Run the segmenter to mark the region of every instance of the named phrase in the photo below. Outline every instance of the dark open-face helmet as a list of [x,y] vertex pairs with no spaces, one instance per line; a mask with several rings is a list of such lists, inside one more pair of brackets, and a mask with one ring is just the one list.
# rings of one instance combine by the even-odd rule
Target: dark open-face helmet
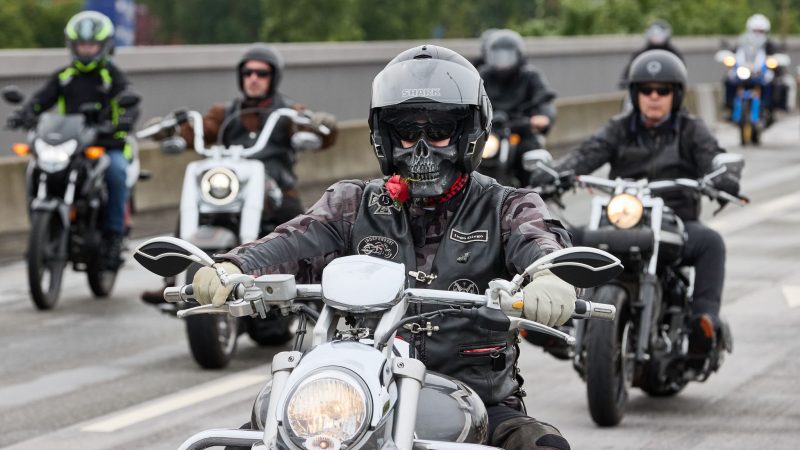
[[246,62],[255,60],[269,64],[272,68],[272,72],[270,86],[265,98],[273,95],[277,90],[281,80],[284,67],[283,59],[277,49],[269,45],[262,43],[255,43],[247,49],[240,59],[237,65],[237,81],[240,91],[244,92],[242,76],[242,70]]
[[[113,53],[114,45],[114,26],[110,19],[101,13],[94,11],[84,11],[73,16],[68,22],[64,30],[67,48],[69,48],[74,64],[80,69],[91,70],[104,61]],[[77,47],[81,44],[98,44],[98,50],[90,55],[80,54]]]
[[382,171],[386,175],[399,174],[408,180],[412,197],[431,197],[442,195],[461,174],[472,172],[480,164],[482,150],[491,127],[492,110],[481,79],[477,71],[465,58],[449,49],[433,45],[423,45],[401,52],[377,75],[373,82],[369,123],[372,143]]
[[645,83],[670,83],[673,87],[673,97],[672,112],[678,111],[681,107],[688,78],[685,64],[674,54],[666,50],[654,49],[643,52],[632,61],[628,76],[630,96],[635,109],[638,110],[638,100],[639,86]]

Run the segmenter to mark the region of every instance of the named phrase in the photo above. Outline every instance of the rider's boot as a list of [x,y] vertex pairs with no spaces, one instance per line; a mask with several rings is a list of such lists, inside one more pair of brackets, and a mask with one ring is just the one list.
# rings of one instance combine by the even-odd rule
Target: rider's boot
[[121,256],[124,236],[120,233],[114,232],[108,232],[105,237],[106,252],[105,253],[105,267],[107,270],[116,271],[122,266],[123,260]]
[[716,370],[717,366],[711,359],[715,359],[714,352],[719,353],[718,349],[719,345],[718,341],[720,333],[719,319],[707,313],[702,313],[693,317],[690,324],[688,358],[688,365],[699,375],[710,370]]
[[175,282],[174,277],[168,277],[164,279],[164,286],[160,288],[149,290],[143,291],[140,298],[144,302],[150,304],[156,305],[161,304],[166,302],[163,297],[164,288],[174,286]]

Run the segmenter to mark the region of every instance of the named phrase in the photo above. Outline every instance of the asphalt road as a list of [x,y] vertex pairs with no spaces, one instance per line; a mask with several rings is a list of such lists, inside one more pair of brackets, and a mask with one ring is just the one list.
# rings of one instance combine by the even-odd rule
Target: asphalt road
[[[61,301],[53,312],[36,312],[28,297],[23,261],[0,265],[0,393],[0,447],[12,449],[173,449],[194,432],[215,427],[237,427],[248,419],[253,398],[265,379],[271,357],[280,348],[259,348],[243,335],[233,364],[223,371],[202,371],[189,356],[182,323],[139,302],[139,291],[159,285],[159,279],[130,261],[123,267],[112,297],[105,300],[93,300],[83,274],[67,273]],[[724,126],[720,133],[722,143],[730,150],[743,153],[747,160],[743,189],[754,201],[745,208],[730,207],[708,222],[724,234],[729,249],[723,311],[732,325],[736,347],[720,371],[704,383],[694,383],[679,395],[668,399],[650,398],[634,390],[624,422],[613,430],[596,428],[587,411],[585,387],[568,362],[558,361],[523,343],[522,365],[530,414],[558,426],[575,449],[669,449],[800,448],[800,395],[796,379],[800,378],[800,226],[800,119],[793,117],[780,122],[765,134],[762,148],[738,149],[734,131]],[[569,198],[569,217],[580,223],[587,200],[585,195]]]

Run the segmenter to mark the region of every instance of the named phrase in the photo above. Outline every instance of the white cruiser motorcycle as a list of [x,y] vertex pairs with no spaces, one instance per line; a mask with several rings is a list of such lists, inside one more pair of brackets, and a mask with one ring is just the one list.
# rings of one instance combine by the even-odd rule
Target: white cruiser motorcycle
[[[257,153],[268,156],[268,142],[279,121],[284,117],[299,125],[310,126],[309,111],[300,112],[289,108],[282,108],[271,112],[260,133],[251,146],[215,144],[206,149],[202,115],[195,111],[177,111],[159,122],[139,131],[136,135],[139,139],[151,137],[187,121],[193,126],[195,151],[205,158],[187,164],[181,196],[179,237],[192,243],[208,254],[223,253],[244,243],[253,241],[269,233],[275,224],[262,215],[266,199],[271,208],[278,208],[283,200],[282,192],[276,181],[266,175],[264,163],[259,159],[250,159]],[[193,358],[204,368],[226,367],[235,352],[238,335],[245,331],[260,345],[281,345],[292,338],[292,322],[289,318],[273,317],[266,319],[239,318],[225,315],[195,315],[186,318],[187,335]],[[292,145],[297,151],[319,149],[322,140],[313,132],[299,131],[292,134]],[[161,141],[161,150],[166,153],[180,153],[187,147],[182,137],[172,137]],[[176,280],[177,285],[190,284],[200,265],[194,265]],[[165,312],[172,314],[187,307],[185,303],[157,305]],[[331,131],[322,125],[318,131],[324,135]],[[261,110],[245,109],[240,113],[257,112]],[[223,135],[224,127],[218,133]]]
[[[521,298],[520,288],[526,278],[545,268],[577,287],[589,287],[609,281],[623,269],[619,260],[605,252],[583,246],[557,251],[539,259],[511,280],[493,280],[484,295],[447,291],[407,288],[407,275],[404,265],[362,255],[337,258],[324,269],[321,284],[296,285],[294,275],[228,275],[221,269],[216,269],[225,286],[235,286],[227,304],[217,307],[206,305],[180,311],[180,316],[218,313],[235,317],[263,317],[271,310],[301,315],[300,327],[305,328],[304,316],[316,320],[311,349],[301,353],[301,329],[294,350],[278,353],[272,360],[272,381],[267,383],[254,404],[250,430],[216,429],[199,432],[184,442],[180,449],[198,449],[224,445],[269,449],[487,449],[488,420],[486,410],[477,393],[459,380],[427,371],[423,363],[410,357],[408,345],[395,337],[396,331],[405,325],[444,316],[470,317],[487,330],[505,331],[520,328],[557,337],[571,343],[575,338],[543,325],[517,317],[508,317],[499,307],[499,291],[506,291]],[[145,268],[161,276],[173,276],[195,263],[210,266],[213,262],[203,250],[176,238],[154,238],[138,247],[134,256]],[[573,317],[614,319],[615,307],[579,300]],[[193,300],[192,285],[165,289],[164,298],[170,302]],[[436,305],[445,307],[437,311],[406,317],[410,304]],[[325,305],[318,316],[302,302],[321,298]],[[436,333],[437,327],[429,325],[421,332]]]

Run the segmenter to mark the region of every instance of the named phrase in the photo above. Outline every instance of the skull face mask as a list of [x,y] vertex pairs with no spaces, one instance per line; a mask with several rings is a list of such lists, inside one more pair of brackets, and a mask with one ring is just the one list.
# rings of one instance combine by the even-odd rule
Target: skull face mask
[[408,181],[412,198],[427,198],[443,195],[457,179],[461,173],[458,167],[458,138],[466,112],[466,108],[459,107],[448,110],[444,109],[413,109],[398,111],[383,121],[392,129],[393,161],[400,175]]

